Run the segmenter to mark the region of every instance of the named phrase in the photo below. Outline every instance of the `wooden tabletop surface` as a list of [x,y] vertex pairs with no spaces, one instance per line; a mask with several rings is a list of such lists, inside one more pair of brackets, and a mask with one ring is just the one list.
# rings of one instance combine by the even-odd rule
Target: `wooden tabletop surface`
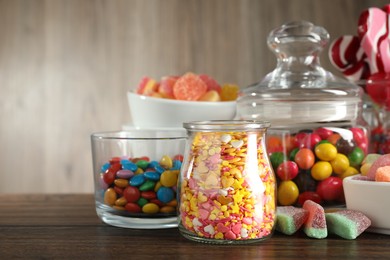
[[59,195],[55,194],[36,195],[24,194],[2,194],[0,198],[0,259],[157,259],[297,259],[330,258],[389,259],[390,255],[390,236],[365,232],[355,240],[347,240],[334,236],[320,240],[307,238],[303,233],[288,236],[276,233],[269,240],[249,245],[210,245],[190,241],[182,237],[176,228],[170,229],[148,230],[118,228],[102,223],[96,215],[93,196],[88,194]]

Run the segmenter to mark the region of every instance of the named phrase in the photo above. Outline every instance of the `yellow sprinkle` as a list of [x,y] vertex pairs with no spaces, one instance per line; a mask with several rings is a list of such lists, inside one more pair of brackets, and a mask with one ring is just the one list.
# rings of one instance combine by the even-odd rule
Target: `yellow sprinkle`
[[218,239],[223,239],[224,237],[223,233],[219,232],[215,234],[215,238]]

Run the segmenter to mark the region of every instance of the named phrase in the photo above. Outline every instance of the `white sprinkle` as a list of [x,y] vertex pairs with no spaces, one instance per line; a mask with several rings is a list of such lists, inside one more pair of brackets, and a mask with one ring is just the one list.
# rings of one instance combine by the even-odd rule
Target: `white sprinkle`
[[244,238],[248,237],[248,232],[245,228],[241,228],[241,230],[240,234],[242,238]]
[[210,234],[210,235],[214,235],[215,232],[213,226],[210,224],[204,227],[204,231]]
[[228,134],[225,134],[221,136],[221,141],[225,143],[226,143],[230,142],[231,138],[232,137]]
[[239,148],[245,143],[241,140],[235,140],[231,142],[231,145],[235,148]]

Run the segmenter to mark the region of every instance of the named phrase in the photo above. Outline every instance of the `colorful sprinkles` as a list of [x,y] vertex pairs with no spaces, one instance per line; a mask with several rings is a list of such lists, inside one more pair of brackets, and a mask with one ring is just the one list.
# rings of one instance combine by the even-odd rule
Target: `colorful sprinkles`
[[243,132],[197,132],[193,137],[189,156],[183,166],[181,177],[180,194],[180,224],[189,234],[202,238],[222,240],[236,240],[263,239],[272,234],[276,218],[275,184],[276,182],[265,149],[264,134],[255,131],[251,132],[241,131]]

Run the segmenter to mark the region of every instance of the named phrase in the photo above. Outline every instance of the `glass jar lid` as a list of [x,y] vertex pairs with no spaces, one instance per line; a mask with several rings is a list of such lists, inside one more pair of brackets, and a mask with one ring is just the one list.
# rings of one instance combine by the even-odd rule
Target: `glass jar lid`
[[325,70],[320,66],[319,55],[322,50],[329,40],[329,33],[323,28],[306,21],[298,21],[284,24],[270,32],[267,41],[269,47],[275,54],[277,58],[277,67],[261,81],[243,89],[241,95],[237,101],[237,118],[242,119],[271,121],[272,127],[287,126],[303,123],[346,121],[355,121],[358,117],[361,105],[362,91],[360,87],[340,78]]

